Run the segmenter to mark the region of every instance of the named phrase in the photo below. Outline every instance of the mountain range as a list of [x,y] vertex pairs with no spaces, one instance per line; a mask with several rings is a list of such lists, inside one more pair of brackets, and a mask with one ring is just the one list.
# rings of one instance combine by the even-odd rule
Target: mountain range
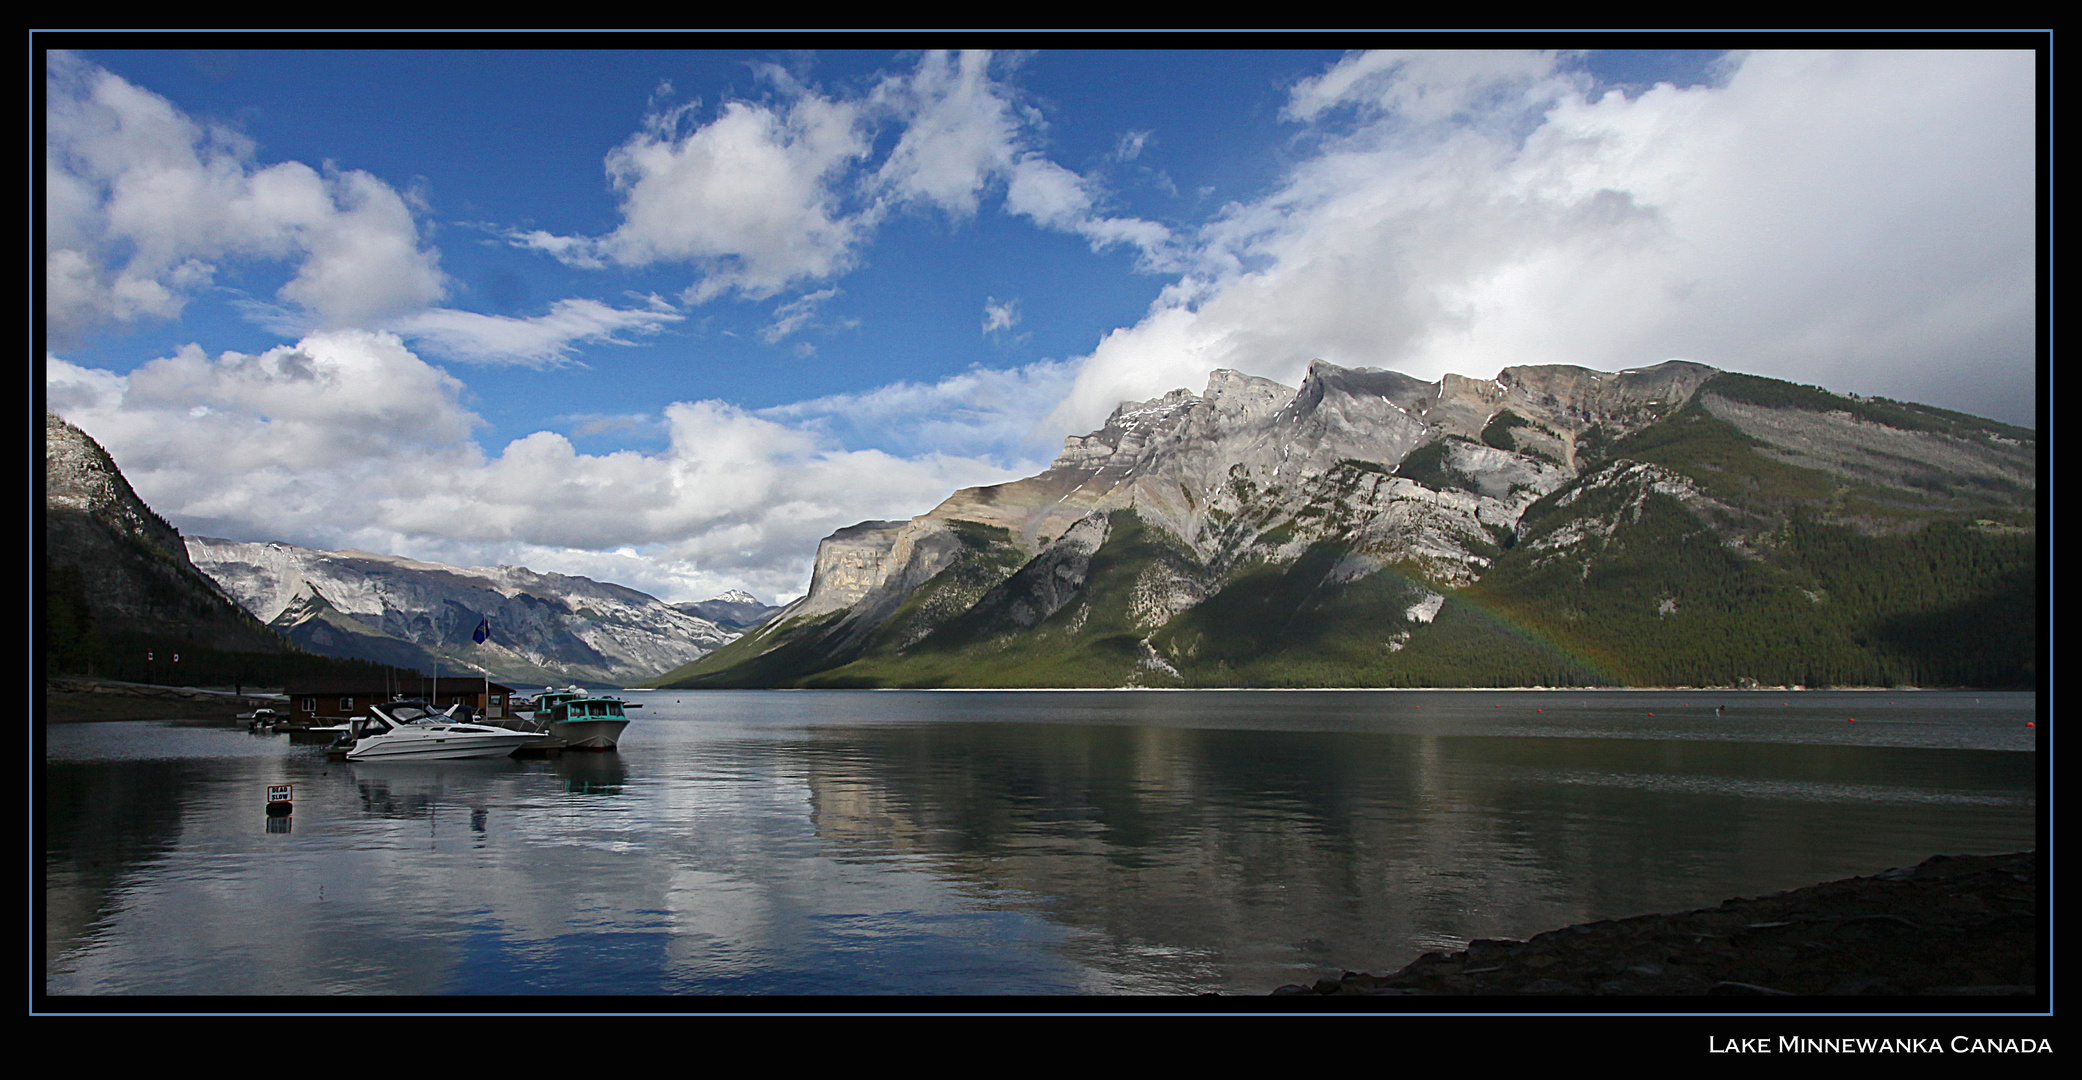
[[[672,605],[633,589],[585,578],[505,566],[467,568],[354,550],[331,552],[276,542],[253,543],[190,536],[184,541],[189,558],[244,607],[289,642],[316,654],[355,657],[422,671],[480,672],[517,686],[569,682],[620,686],[655,677],[723,645],[768,607],[738,592],[697,604]],[[474,640],[481,625],[487,640]]]
[[182,535],[138,497],[107,452],[92,438],[54,414],[45,414],[43,652],[49,672],[112,676],[134,681],[264,683],[293,674],[351,674],[387,666],[424,672],[481,673],[518,686],[554,683],[629,685],[708,653],[777,609],[736,590],[704,602],[673,605],[626,587],[516,567],[465,568],[359,551],[326,552],[278,542],[251,543]]
[[2033,431],[1927,406],[1850,395],[1678,361],[1611,373],[1569,366],[1505,367],[1493,381],[1448,375],[1437,381],[1315,362],[1299,388],[1223,370],[1204,388],[1121,405],[1098,431],[1070,438],[1047,471],[1012,483],[964,490],[909,521],[868,521],[837,531],[819,544],[810,592],[737,640],[669,674],[656,685],[851,687],[1018,686],[2029,685],[2038,668],[2038,437]]

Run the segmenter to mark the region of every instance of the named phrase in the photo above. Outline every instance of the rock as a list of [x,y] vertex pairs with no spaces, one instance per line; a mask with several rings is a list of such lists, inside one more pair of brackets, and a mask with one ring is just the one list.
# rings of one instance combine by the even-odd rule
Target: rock
[[2037,890],[2037,854],[2028,852],[2000,856],[1939,856],[1913,867],[1757,898],[1728,900],[1717,908],[1583,924],[1541,934],[1524,943],[1479,939],[1457,954],[1429,953],[1389,976],[1354,973],[1281,992],[1322,994],[1764,996],[2034,996],[2045,954]]

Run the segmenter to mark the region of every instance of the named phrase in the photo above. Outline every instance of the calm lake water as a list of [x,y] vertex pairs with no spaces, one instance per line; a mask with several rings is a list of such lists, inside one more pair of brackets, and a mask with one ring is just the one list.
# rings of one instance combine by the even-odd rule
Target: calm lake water
[[[1916,863],[1933,854],[1999,853],[2036,847],[2037,765],[2034,694],[1904,692],[664,692],[626,694],[644,704],[618,752],[536,760],[360,765],[237,727],[124,722],[49,726],[44,770],[45,988],[53,995],[874,995],[1255,994],[1346,970],[1385,972],[1473,938],[1519,938],[1577,922],[1691,908]],[[281,820],[263,814],[267,784],[295,784],[295,813]]]

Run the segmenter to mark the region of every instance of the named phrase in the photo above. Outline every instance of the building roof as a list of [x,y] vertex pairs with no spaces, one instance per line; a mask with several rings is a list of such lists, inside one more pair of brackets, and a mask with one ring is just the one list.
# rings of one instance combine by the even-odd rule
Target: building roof
[[[437,680],[426,677],[404,678],[373,676],[325,676],[286,679],[284,693],[291,697],[317,695],[385,695],[396,693],[412,696],[459,694],[486,691],[488,681],[481,676],[471,677],[443,676]],[[491,693],[515,694],[515,688],[491,680],[488,685]]]

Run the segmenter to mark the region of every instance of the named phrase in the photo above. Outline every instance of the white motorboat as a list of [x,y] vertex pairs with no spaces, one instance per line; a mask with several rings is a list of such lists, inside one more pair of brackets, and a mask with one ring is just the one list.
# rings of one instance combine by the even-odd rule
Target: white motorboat
[[534,734],[483,725],[453,722],[454,705],[448,712],[437,712],[421,700],[403,700],[370,707],[368,716],[353,718],[343,739],[353,740],[344,757],[351,761],[397,760],[401,759],[440,760],[504,757],[536,738]]

